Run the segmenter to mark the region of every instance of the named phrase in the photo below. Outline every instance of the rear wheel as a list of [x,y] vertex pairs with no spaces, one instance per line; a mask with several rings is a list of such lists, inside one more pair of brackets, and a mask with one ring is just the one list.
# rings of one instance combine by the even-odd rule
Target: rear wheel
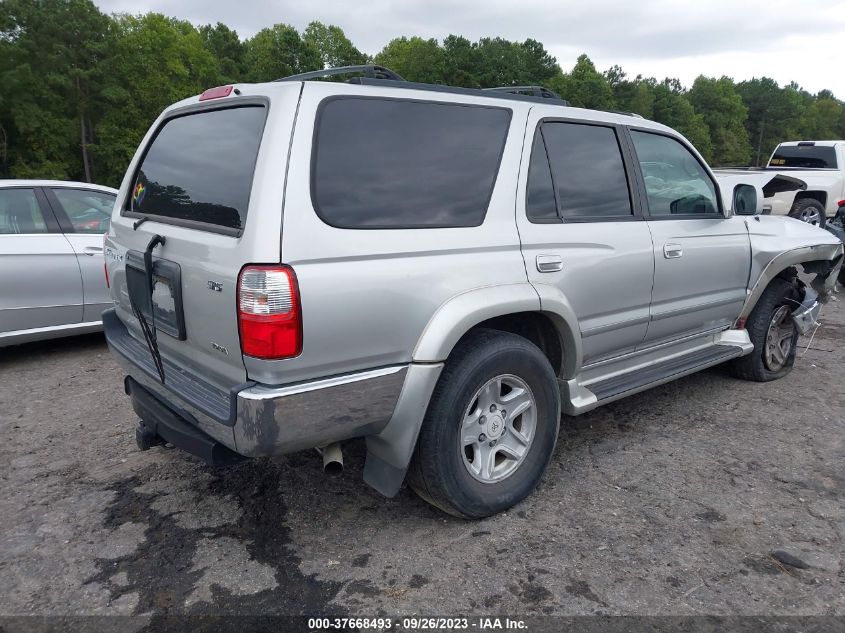
[[771,381],[785,376],[792,368],[794,364],[799,333],[791,314],[799,304],[799,295],[792,283],[782,279],[775,279],[770,283],[747,319],[746,327],[755,349],[750,354],[735,360],[732,366],[732,372],[736,377],[759,382]]
[[477,330],[461,341],[450,356],[436,387],[422,427],[408,475],[408,483],[422,498],[448,513],[465,518],[482,518],[507,509],[522,500],[536,487],[552,455],[559,429],[560,403],[555,373],[545,355],[529,341],[513,334],[492,330]]
[[824,228],[826,224],[826,218],[824,206],[819,202],[813,199],[804,198],[795,203],[789,215],[794,218],[798,219],[807,223]]

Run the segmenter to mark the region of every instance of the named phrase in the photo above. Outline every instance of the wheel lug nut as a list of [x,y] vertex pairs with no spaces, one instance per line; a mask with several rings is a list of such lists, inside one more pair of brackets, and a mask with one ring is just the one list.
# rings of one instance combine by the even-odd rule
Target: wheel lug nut
[[496,406],[495,404],[491,404],[489,410],[491,413],[496,411]]
[[478,422],[478,423],[482,425],[486,423],[486,416],[483,415],[479,417]]
[[489,446],[491,447],[495,446],[497,442],[496,440],[492,440],[491,442],[490,440]]
[[505,409],[502,409],[500,412],[500,414],[503,418],[506,417],[507,413]]
[[482,442],[486,441],[487,437],[486,435],[482,433],[482,434],[479,435],[479,441]]

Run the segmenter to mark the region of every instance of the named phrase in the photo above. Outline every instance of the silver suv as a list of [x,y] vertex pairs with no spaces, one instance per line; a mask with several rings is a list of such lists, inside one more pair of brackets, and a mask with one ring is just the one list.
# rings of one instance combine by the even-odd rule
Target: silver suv
[[[125,388],[141,421],[136,434],[141,449],[166,441],[216,464],[319,447],[336,451],[338,441],[366,438],[365,481],[387,496],[395,495],[405,479],[420,496],[453,515],[474,518],[499,512],[522,500],[537,485],[554,451],[561,414],[577,415],[619,398],[729,360],[738,377],[764,382],[784,376],[794,363],[797,337],[815,324],[819,295],[831,292],[844,248],[833,235],[790,218],[761,216],[760,187],[745,184],[723,192],[698,152],[673,129],[634,116],[572,108],[554,98],[409,83],[377,66],[345,83],[310,80],[349,69],[296,76],[273,83],[217,87],[169,107],[151,127],[124,177],[105,247],[114,308],[103,314],[108,343],[127,373]],[[816,276],[811,288],[797,277],[798,266]]]

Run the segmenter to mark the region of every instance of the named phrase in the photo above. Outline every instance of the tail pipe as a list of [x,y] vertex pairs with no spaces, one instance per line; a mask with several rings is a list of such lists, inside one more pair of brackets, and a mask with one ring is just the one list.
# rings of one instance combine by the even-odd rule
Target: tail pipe
[[322,456],[324,471],[326,474],[335,475],[340,474],[343,470],[343,455],[340,443],[334,443],[317,449]]

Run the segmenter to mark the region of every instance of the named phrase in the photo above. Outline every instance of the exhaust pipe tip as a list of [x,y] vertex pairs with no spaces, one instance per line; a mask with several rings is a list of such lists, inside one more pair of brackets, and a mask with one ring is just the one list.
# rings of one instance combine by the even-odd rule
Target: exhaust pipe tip
[[342,473],[344,468],[343,463],[343,455],[340,443],[334,443],[327,446],[317,449],[321,454],[323,458],[323,467],[326,474],[334,476]]

